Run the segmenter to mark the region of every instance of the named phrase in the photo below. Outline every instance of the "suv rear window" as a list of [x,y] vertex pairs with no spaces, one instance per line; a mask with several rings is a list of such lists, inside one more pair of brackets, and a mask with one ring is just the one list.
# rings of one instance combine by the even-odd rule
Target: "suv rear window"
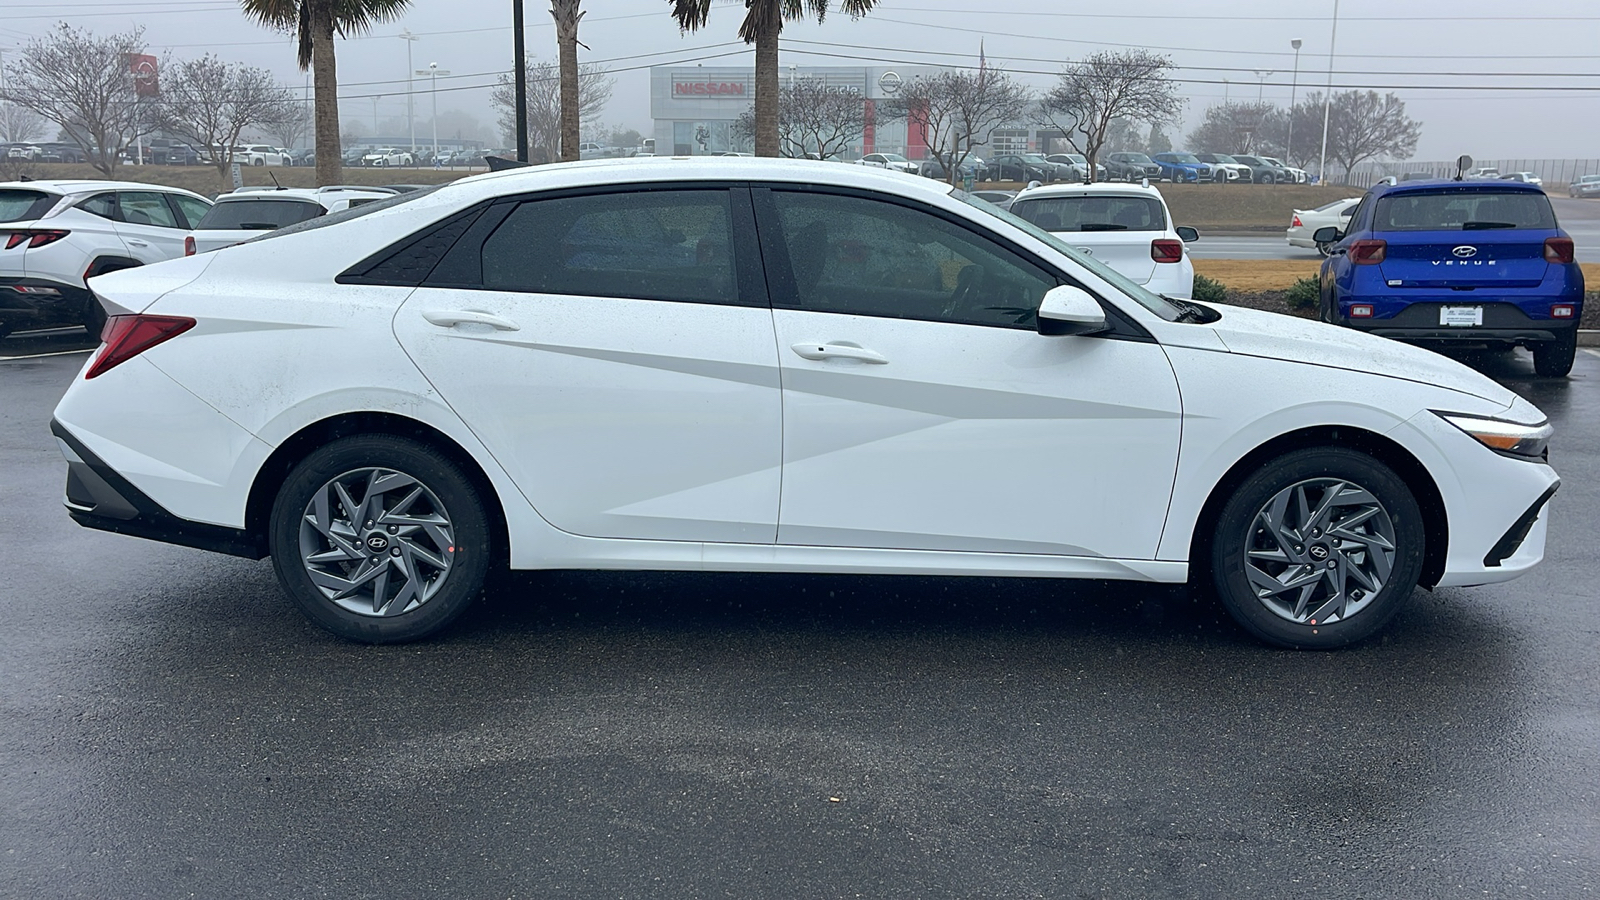
[[1496,229],[1535,229],[1548,230],[1557,228],[1555,216],[1547,195],[1530,191],[1504,191],[1462,190],[1393,194],[1380,198],[1376,206],[1373,227],[1374,231],[1462,231]]
[[39,191],[8,189],[0,191],[0,222],[10,223],[33,220],[44,214],[60,197]]
[[1047,231],[1054,232],[1144,231],[1165,231],[1166,223],[1161,202],[1152,198],[1120,196],[1079,196],[1069,197],[1024,198],[1013,202],[1009,209],[1012,213]]
[[273,230],[319,217],[326,212],[320,203],[308,201],[274,200],[240,200],[217,202],[196,226],[196,230]]

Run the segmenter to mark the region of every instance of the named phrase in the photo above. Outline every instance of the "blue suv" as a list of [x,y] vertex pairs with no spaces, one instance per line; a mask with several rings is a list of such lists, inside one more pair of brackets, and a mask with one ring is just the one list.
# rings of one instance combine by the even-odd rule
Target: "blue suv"
[[1531,350],[1538,375],[1548,377],[1566,376],[1573,363],[1585,285],[1570,236],[1558,226],[1549,198],[1538,186],[1506,181],[1427,181],[1375,185],[1360,201],[1344,234],[1331,227],[1319,228],[1313,239],[1332,243],[1332,254],[1322,265],[1320,280],[1321,318],[1328,322],[1422,345],[1506,348],[1519,344]]
[[1213,174],[1211,166],[1201,161],[1191,153],[1179,152],[1166,152],[1154,154],[1152,158],[1161,168],[1161,178],[1176,183],[1192,183],[1209,182],[1213,180]]

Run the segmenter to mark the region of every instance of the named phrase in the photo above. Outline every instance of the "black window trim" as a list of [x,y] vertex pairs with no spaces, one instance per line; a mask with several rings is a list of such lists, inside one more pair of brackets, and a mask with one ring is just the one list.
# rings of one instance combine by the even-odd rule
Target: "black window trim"
[[[722,191],[728,194],[730,205],[736,299],[733,303],[675,298],[619,298],[645,301],[759,308],[770,308],[769,288],[763,273],[762,255],[756,239],[756,218],[751,202],[748,181],[693,180],[581,186],[510,194],[484,201],[473,208],[492,210],[496,215],[487,215],[473,224],[440,260],[459,251],[470,253],[475,245],[481,255],[482,245],[521,203],[591,196],[692,191]],[[350,268],[337,279],[340,283],[372,284],[393,282],[363,280],[363,273],[413,241],[409,239],[391,245]],[[438,264],[414,286],[460,290],[497,290],[483,286],[480,262],[476,282],[446,282],[433,279]],[[412,236],[417,240],[454,217],[450,217],[435,225]]]
[[[1094,291],[1036,254],[1001,235],[974,229],[970,222],[943,209],[897,195],[841,186],[791,182],[753,183],[751,192],[757,213],[756,223],[766,274],[768,291],[774,308],[808,311],[799,304],[787,248],[780,236],[779,218],[772,192],[784,190],[847,196],[889,203],[936,216],[946,222],[1017,256],[1055,278],[1057,284],[1078,287],[1093,296],[1105,312],[1110,330],[1092,336],[1104,338],[1149,343],[1157,342],[1152,334],[1113,303],[1105,300]],[[1004,328],[1008,330],[1033,331],[1026,325],[956,323],[974,327]],[[906,321],[937,322],[941,320],[887,316],[863,312],[847,314],[879,318],[894,318]]]

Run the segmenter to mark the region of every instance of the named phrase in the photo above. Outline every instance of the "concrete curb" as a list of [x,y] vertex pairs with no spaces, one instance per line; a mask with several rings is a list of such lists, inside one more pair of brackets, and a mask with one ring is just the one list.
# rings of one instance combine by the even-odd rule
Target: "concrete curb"
[[1590,329],[1579,329],[1577,333],[1577,342],[1578,346],[1591,347],[1600,346],[1600,330]]

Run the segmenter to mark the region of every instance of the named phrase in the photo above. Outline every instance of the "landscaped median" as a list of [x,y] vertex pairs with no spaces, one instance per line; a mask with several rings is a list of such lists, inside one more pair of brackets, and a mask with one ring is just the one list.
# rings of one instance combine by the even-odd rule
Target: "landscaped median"
[[[1193,263],[1197,277],[1195,298],[1307,317],[1316,316],[1316,291],[1314,282],[1319,276],[1321,260],[1243,260],[1194,258]],[[1580,328],[1584,330],[1600,330],[1600,290],[1588,290]],[[1600,289],[1600,264],[1582,263],[1586,286]],[[1206,285],[1202,278],[1219,283],[1225,293],[1225,300],[1206,295]],[[1296,283],[1307,279],[1313,280],[1297,289]]]

